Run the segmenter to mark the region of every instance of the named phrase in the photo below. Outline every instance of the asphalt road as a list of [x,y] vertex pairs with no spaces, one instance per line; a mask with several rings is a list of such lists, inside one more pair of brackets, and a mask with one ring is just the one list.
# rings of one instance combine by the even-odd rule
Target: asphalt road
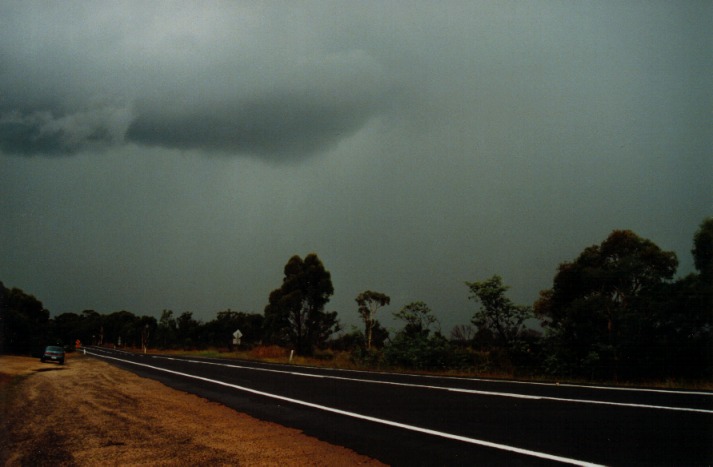
[[156,379],[172,387],[199,395],[259,418],[302,430],[307,434],[354,450],[392,465],[636,465],[713,465],[713,392],[630,389],[517,382],[361,372],[228,360],[139,355],[90,347],[87,353],[143,376]]

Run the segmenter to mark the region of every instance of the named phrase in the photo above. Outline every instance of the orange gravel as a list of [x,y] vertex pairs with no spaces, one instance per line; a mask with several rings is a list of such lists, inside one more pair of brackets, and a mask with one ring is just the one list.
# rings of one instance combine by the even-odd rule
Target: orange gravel
[[169,388],[158,382],[121,370],[106,363],[80,354],[68,354],[66,365],[44,364],[33,358],[0,355],[0,465],[10,466],[133,465],[170,466],[187,465],[330,466],[383,464],[342,447],[332,445],[307,436],[297,430],[258,420],[202,398]]

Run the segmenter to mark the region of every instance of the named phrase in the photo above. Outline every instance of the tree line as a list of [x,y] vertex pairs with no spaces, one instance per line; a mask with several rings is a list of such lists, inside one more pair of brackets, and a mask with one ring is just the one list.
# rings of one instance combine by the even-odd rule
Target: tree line
[[414,301],[391,313],[401,327],[389,332],[376,318],[381,309],[390,306],[390,297],[382,292],[367,290],[355,297],[355,309],[365,326],[343,333],[336,311],[325,310],[334,291],[329,271],[315,253],[290,258],[284,266],[282,284],[270,293],[263,314],[227,310],[218,312],[215,319],[204,323],[195,319],[189,310],[176,316],[171,310],[163,310],[159,319],[149,316],[137,316],[126,310],[103,315],[93,310],[61,314],[52,319],[39,300],[17,288],[7,289],[0,281],[0,352],[32,353],[48,342],[71,345],[77,338],[86,343],[174,349],[181,348],[232,347],[232,334],[239,328],[242,334],[241,346],[275,345],[291,349],[300,354],[328,357],[337,351],[348,352],[356,364],[372,367],[436,370],[452,369],[471,372],[587,378],[592,380],[672,378],[713,378],[713,218],[704,219],[694,236],[692,252],[696,272],[675,279],[678,257],[629,230],[615,230],[600,244],[587,247],[574,259],[560,264],[551,284],[531,306],[514,304],[507,296],[508,287],[499,275],[463,284],[475,306],[471,322],[456,326],[447,337],[443,333],[436,315],[423,301]]
[[249,345],[259,342],[262,335],[263,316],[259,314],[228,310],[218,312],[215,319],[204,323],[194,318],[192,312],[187,311],[176,316],[172,310],[163,310],[159,320],[152,316],[137,316],[129,311],[123,310],[103,315],[94,310],[85,310],[79,313],[63,313],[51,319],[39,300],[17,288],[8,289],[0,281],[0,302],[2,306],[0,320],[0,353],[37,354],[46,345],[51,344],[72,347],[77,340],[86,345],[114,345],[132,348],[190,349],[204,349],[210,347],[232,347],[234,332],[239,329],[243,335],[241,343]]

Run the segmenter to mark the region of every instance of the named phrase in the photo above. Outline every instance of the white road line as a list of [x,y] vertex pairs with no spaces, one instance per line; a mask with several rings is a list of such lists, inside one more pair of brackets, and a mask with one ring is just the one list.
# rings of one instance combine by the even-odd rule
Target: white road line
[[488,391],[440,386],[414,384],[355,378],[351,378],[329,375],[324,375],[291,371],[246,366],[200,360],[159,356],[151,356],[157,358],[192,363],[227,367],[247,370],[286,374],[297,376],[330,379],[373,384],[377,384],[445,391],[479,395],[515,398],[521,399],[544,400],[572,403],[590,404],[636,408],[713,414],[713,410],[693,408],[617,402],[594,400],[530,395],[506,392]]
[[486,447],[568,464],[582,466],[598,467],[600,465],[575,459],[520,448],[439,431],[369,416],[312,403],[305,401],[286,397],[220,381],[167,369],[146,364],[95,353],[88,351],[87,353],[98,357],[120,361],[126,363],[195,379],[243,391],[312,408],[398,428]]
[[[677,390],[666,389],[607,386],[566,383],[559,383],[495,379],[433,375],[381,372],[380,374],[415,377],[427,379],[442,379],[462,381],[474,381],[501,384],[509,384],[556,387],[565,387],[591,389],[606,391],[637,392],[643,392],[658,393],[674,395],[696,395],[713,397],[713,392],[709,391]],[[373,372],[361,370],[334,368],[329,368],[330,371],[335,371],[347,373],[360,373],[373,374]],[[160,358],[171,359],[172,357],[157,355],[150,355],[151,358]],[[260,362],[264,365],[285,366],[285,364]],[[190,360],[194,362],[207,363],[215,363],[205,360]],[[174,360],[187,360],[185,359],[180,359],[174,358]],[[304,368],[317,368],[313,367],[305,366]]]
[[[696,395],[713,397],[713,392],[709,391],[696,391],[692,390],[644,388],[619,386],[608,386],[585,384],[563,383],[511,380],[484,378],[464,377],[407,373],[401,373],[379,372],[382,374],[400,376],[407,376],[428,379],[441,379],[461,381],[475,381],[499,384],[512,384],[536,386],[565,387],[591,389],[606,391],[641,392],[660,393],[674,395]],[[347,373],[360,373],[373,374],[373,372],[362,370],[335,368],[329,368],[330,371],[335,371]],[[264,365],[284,366],[286,364],[261,362]],[[169,358],[162,356],[156,355],[152,355],[153,358]],[[314,367],[306,366],[303,368],[318,368]]]

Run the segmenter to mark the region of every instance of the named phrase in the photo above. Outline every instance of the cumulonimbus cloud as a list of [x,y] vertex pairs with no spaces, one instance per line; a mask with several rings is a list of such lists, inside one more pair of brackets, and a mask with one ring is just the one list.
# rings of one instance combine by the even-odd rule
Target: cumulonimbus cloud
[[131,117],[129,108],[105,107],[79,110],[69,113],[57,115],[51,110],[40,109],[25,113],[11,111],[0,115],[0,152],[16,155],[69,155],[87,149],[99,150],[122,142]]
[[[205,12],[201,8],[188,8],[168,11],[135,3],[126,8],[92,5],[56,10],[56,17],[74,17],[74,22],[54,21],[52,27],[45,27],[50,14],[33,8],[0,7],[0,14],[8,18],[8,28],[0,32],[0,52],[6,59],[0,78],[0,153],[19,155],[64,155],[128,144],[261,157],[276,161],[320,153],[357,131],[382,110],[394,87],[386,68],[363,49],[331,47],[325,38],[306,34],[303,42],[288,41],[291,36],[263,26],[286,12],[260,8],[258,12],[226,6],[226,11]],[[242,31],[223,16],[242,21]],[[27,42],[28,28],[36,31]]]
[[[186,96],[179,104],[168,102],[164,98],[137,103],[135,107],[136,117],[132,120],[125,138],[133,143],[183,149],[197,149],[255,155],[272,159],[283,157],[296,157],[322,151],[359,130],[369,119],[385,110],[384,102],[394,95],[392,82],[380,75],[377,67],[370,67],[356,61],[343,60],[332,66],[321,65],[288,73],[277,82],[267,86],[257,84],[237,90],[225,85],[223,94],[212,89],[185,89]],[[210,97],[202,101],[189,96],[197,90]]]
[[[300,89],[282,90],[259,96],[225,95],[221,100],[199,103],[189,99],[182,105],[148,97],[117,105],[65,110],[49,107],[40,107],[23,111],[9,108],[0,113],[0,152],[17,155],[68,155],[88,149],[94,150],[129,143],[178,149],[198,150],[237,154],[246,154],[273,159],[283,157],[306,156],[326,149],[340,140],[351,135],[382,110],[381,96],[386,95],[386,89],[365,90],[354,95],[353,90],[319,86],[310,90]],[[181,92],[189,94],[194,90],[187,88]]]
[[[260,25],[277,13],[260,11],[261,16],[229,6],[222,16],[246,19],[243,23],[252,32],[233,33],[234,26],[216,13],[202,16],[201,9],[169,11],[129,3],[127,8],[145,12],[136,23],[136,16],[116,7],[70,5],[69,11],[57,10],[56,15],[74,15],[75,21],[45,29],[42,24],[50,15],[32,8],[0,7],[0,13],[13,20],[7,25],[37,22],[29,44],[23,37],[27,30],[15,25],[0,32],[0,51],[6,59],[4,72],[0,74],[0,153],[17,155],[69,155],[82,151],[132,144],[275,159],[302,157],[323,151],[359,130],[374,116],[381,113],[395,86],[380,62],[360,48],[337,48],[300,30],[304,43],[291,42]],[[185,24],[185,29],[176,29],[172,24]]]

